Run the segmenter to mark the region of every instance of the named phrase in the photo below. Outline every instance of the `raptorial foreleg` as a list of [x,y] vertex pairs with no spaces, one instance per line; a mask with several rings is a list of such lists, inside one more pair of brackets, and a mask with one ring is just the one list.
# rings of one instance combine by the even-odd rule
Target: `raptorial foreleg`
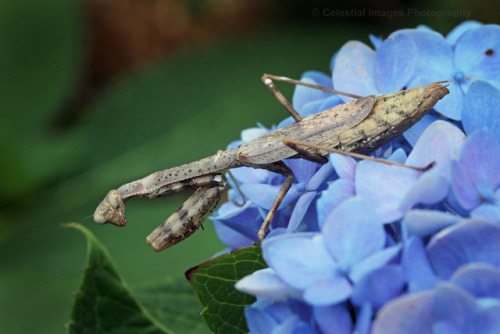
[[[173,214],[163,223],[152,232],[146,239],[148,244],[156,251],[161,251],[174,245],[190,236],[200,227],[206,218],[218,204],[221,194],[225,190],[227,183],[226,178],[221,174],[210,175],[212,178],[212,183],[204,187],[198,188],[188,200]],[[162,193],[160,196],[166,194]]]

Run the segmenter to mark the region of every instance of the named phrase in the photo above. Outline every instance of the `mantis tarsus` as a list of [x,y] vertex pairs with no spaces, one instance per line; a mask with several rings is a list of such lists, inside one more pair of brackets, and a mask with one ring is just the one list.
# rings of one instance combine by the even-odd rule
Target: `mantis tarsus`
[[[293,172],[281,160],[293,158],[301,158],[320,163],[326,163],[329,152],[343,153],[350,152],[366,153],[377,149],[401,134],[418,121],[444,96],[449,93],[448,88],[440,82],[385,95],[361,97],[286,78],[265,74],[261,79],[296,121],[292,124],[242,144],[237,148],[221,151],[214,155],[200,160],[154,173],[141,179],[122,185],[116,190],[111,190],[97,208],[94,214],[94,220],[100,224],[109,223],[119,226],[125,226],[124,202],[133,197],[165,197],[190,189],[196,189],[193,195],[172,215],[147,237],[147,241],[155,251],[160,251],[170,247],[194,233],[201,225],[205,218],[217,204],[221,194],[227,186],[226,178],[217,172],[233,168],[248,167],[264,169],[287,176],[258,233],[259,240],[263,240],[271,221],[292,184],[294,177]],[[287,82],[358,98],[303,119],[274,85],[272,80]],[[419,170],[425,170],[428,166],[424,168],[410,167]]]

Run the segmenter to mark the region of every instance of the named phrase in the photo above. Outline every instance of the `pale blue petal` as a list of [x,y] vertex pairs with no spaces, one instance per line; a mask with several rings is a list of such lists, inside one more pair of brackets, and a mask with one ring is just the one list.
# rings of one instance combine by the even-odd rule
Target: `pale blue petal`
[[245,308],[245,317],[249,328],[252,333],[271,333],[272,331],[278,323],[273,317],[263,310],[260,310],[251,306]]
[[459,162],[454,160],[451,164],[452,182],[451,184],[454,196],[459,205],[466,210],[470,210],[479,205],[479,194],[471,177],[466,168]]
[[315,306],[324,306],[336,304],[345,300],[348,299],[352,291],[352,287],[346,278],[339,276],[335,276],[318,282],[317,282],[306,289],[303,295],[304,300],[308,303]]
[[458,155],[459,149],[463,142],[465,135],[456,127],[447,122],[441,121],[436,121],[427,128],[417,142],[413,150],[410,154],[406,163],[407,165],[419,167],[424,167],[435,161],[435,165],[432,169],[433,172],[437,172],[448,180],[450,177],[450,160]]
[[372,271],[361,279],[354,285],[354,289],[352,293],[351,299],[354,305],[360,306],[368,302],[376,311],[392,299],[401,294],[406,283],[406,279],[400,266],[392,265],[388,265]]
[[456,328],[462,330],[458,333],[463,333],[467,328],[471,328],[471,323],[477,311],[477,306],[473,296],[464,290],[450,283],[440,283],[434,293],[430,307],[435,317],[435,322],[447,322],[454,325]]
[[306,190],[311,191],[317,190],[334,172],[334,169],[332,165],[333,164],[327,163],[322,166],[317,171],[314,175],[310,177],[308,182],[306,186]]
[[406,227],[407,231],[410,236],[413,235],[423,237],[433,234],[445,228],[462,220],[462,217],[439,211],[431,210],[411,210],[406,215],[402,222]]
[[344,179],[339,179],[329,184],[327,190],[321,192],[320,196],[316,203],[318,215],[318,224],[321,229],[325,223],[328,216],[334,208],[346,199],[355,195],[354,183],[350,180]]
[[371,42],[375,49],[376,50],[381,46],[383,42],[383,38],[381,37],[376,36],[372,34],[369,34],[369,38]]
[[403,133],[403,135],[408,142],[409,142],[412,147],[414,147],[417,141],[425,130],[428,127],[434,122],[440,119],[430,114],[426,114],[426,115],[422,117],[422,119],[415,124],[409,129]]
[[[453,120],[460,120],[464,103],[464,93],[462,88],[459,83],[455,81],[452,81],[448,83],[449,94],[448,94],[436,103],[433,109],[437,112]],[[433,81],[447,80],[451,78],[442,76]]]
[[287,232],[290,233],[294,231],[299,225],[302,221],[310,205],[318,193],[314,192],[308,192],[308,193],[301,195],[296,203],[291,216],[290,221],[288,225]]
[[[299,85],[296,85],[292,101],[293,106],[295,109],[300,111],[304,106],[306,104],[313,101],[322,100],[329,97],[334,94],[320,90]],[[329,88],[333,88],[332,79],[328,76],[320,72],[316,71],[308,71],[303,74],[300,81],[307,83],[321,86]]]
[[300,293],[283,282],[277,274],[270,268],[266,268],[255,272],[250,275],[244,277],[235,284],[236,289],[244,293],[254,295],[254,296],[270,298],[275,300],[291,298],[296,298],[300,296]]
[[329,157],[330,162],[333,166],[338,176],[343,179],[354,180],[357,164],[356,160],[352,157],[336,153],[332,153]]
[[432,291],[426,291],[401,297],[396,299],[384,307],[378,314],[372,330],[372,334],[413,334],[432,333],[431,329],[434,319],[431,315],[431,311],[426,307],[432,296]]
[[491,266],[479,263],[475,263],[463,266],[454,273],[451,280],[454,284],[466,290],[472,294],[477,298],[494,298],[500,300],[500,269],[492,267]]
[[374,211],[372,206],[366,201],[358,197],[354,197],[346,200],[332,210],[323,227],[323,234],[326,246],[331,255],[336,261],[344,266],[352,266],[369,255],[381,249],[385,243],[385,233],[379,217]]
[[295,183],[307,182],[312,178],[321,165],[314,162],[309,161],[302,159],[290,159],[285,162],[292,170],[295,176]]
[[372,320],[374,318],[374,314],[373,307],[368,303],[364,303],[361,307],[356,317],[355,332],[353,333],[360,334],[370,334],[371,332]]
[[350,271],[349,276],[353,282],[359,282],[364,276],[373,271],[385,265],[395,257],[398,255],[402,247],[400,244],[381,250],[365,258],[353,266],[352,270]]
[[[241,184],[240,188],[244,195],[251,201],[260,207],[266,210],[270,209],[282,185],[257,184]],[[297,199],[301,195],[292,188],[285,197],[281,204],[280,208],[284,208],[289,204]]]
[[488,204],[482,204],[476,208],[472,211],[471,212],[471,216],[475,218],[481,218],[495,223],[500,224],[500,208],[498,205]]
[[373,205],[384,223],[388,223],[401,218],[403,214],[400,210],[400,204],[402,199],[419,177],[420,172],[406,168],[388,165],[377,162],[364,160],[359,163],[356,172],[355,186],[357,195],[363,198]]
[[319,111],[323,111],[327,109],[331,108],[340,104],[344,103],[345,102],[341,99],[340,95],[333,95],[323,100],[323,102],[319,107]]
[[[373,68],[376,56],[375,52],[363,43],[355,41],[350,41],[343,46],[337,55],[335,63],[335,68],[333,74],[333,80],[335,89],[345,92],[362,96],[367,96],[377,92],[373,79]],[[341,95],[342,100],[347,101],[352,99]]]
[[465,96],[464,105],[462,112],[462,123],[466,133],[471,134],[476,130],[487,126],[497,137],[500,141],[500,91],[490,84],[483,81],[476,81],[469,89]]
[[323,334],[351,334],[352,329],[353,325],[349,312],[345,304],[338,304],[331,306],[317,306],[313,308],[313,314],[319,328]]
[[436,284],[438,280],[433,271],[426,255],[424,246],[422,240],[419,238],[413,237],[408,239],[404,247],[401,263],[408,281],[408,290],[412,293],[432,289]]
[[496,267],[500,267],[500,226],[488,222],[477,220],[471,220],[463,223],[459,223],[445,229],[434,236],[427,246],[427,253],[430,261],[438,277],[445,279],[449,279],[453,272],[461,266],[469,263],[478,262],[489,264]]
[[449,184],[447,180],[436,172],[432,172],[425,173],[413,184],[409,191],[405,194],[400,206],[400,212],[406,212],[419,203],[428,205],[436,203],[446,198],[449,190]]
[[500,185],[500,144],[498,139],[489,129],[481,129],[470,135],[464,143],[460,157],[460,162],[468,172],[480,193],[485,190],[496,190]]
[[324,246],[323,239],[318,236],[313,238],[301,237],[292,234],[289,234],[275,238],[267,239],[262,243],[263,255],[266,262],[280,277],[287,284],[297,289],[304,289],[316,283],[334,276],[336,265]]
[[381,46],[377,50],[376,59],[373,73],[375,84],[379,93],[383,94],[387,94],[398,91],[408,84],[409,80],[413,77],[417,53],[416,46],[412,39],[404,34],[392,35],[383,42]]
[[454,45],[463,34],[469,30],[477,28],[483,25],[482,24],[476,21],[471,21],[473,20],[470,21],[466,21],[461,23],[452,30],[446,37],[446,39],[449,44]]
[[[500,26],[496,25],[485,25],[478,28],[469,30],[463,34],[457,42],[455,48],[455,64],[457,68],[462,71],[467,77],[471,77],[470,82],[476,80],[483,80],[488,81],[500,89]],[[489,50],[492,51],[490,56]]]

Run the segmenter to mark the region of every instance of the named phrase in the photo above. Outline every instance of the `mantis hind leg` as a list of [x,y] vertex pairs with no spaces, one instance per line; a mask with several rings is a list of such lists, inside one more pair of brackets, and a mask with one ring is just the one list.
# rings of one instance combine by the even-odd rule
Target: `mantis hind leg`
[[306,149],[302,148],[295,143],[294,141],[289,138],[283,138],[282,140],[284,144],[291,148],[297,152],[301,158],[320,164],[324,164],[328,162],[327,158],[319,154],[308,151]]
[[[206,186],[199,187],[188,200],[185,201],[182,206],[163,223],[154,230],[146,239],[147,243],[156,251],[161,251],[170,247],[185,239],[194,233],[202,224],[206,218],[218,204],[221,194],[225,190],[227,183],[226,179],[221,173],[204,176],[204,181],[211,180]],[[169,191],[165,191],[158,196],[164,196]],[[200,180],[194,180],[195,183]]]
[[272,221],[279,207],[286,195],[290,188],[292,184],[294,179],[294,175],[291,169],[282,162],[276,162],[274,163],[261,165],[257,164],[248,164],[249,167],[264,169],[286,176],[286,180],[281,187],[271,207],[258,232],[258,236],[259,240],[263,240]]
[[292,84],[299,85],[311,88],[325,91],[354,98],[360,98],[361,96],[356,95],[343,92],[335,90],[325,87],[317,85],[311,84],[296,80],[281,76],[277,76],[268,74],[264,74],[261,79],[267,87],[276,98],[290,114],[294,119],[297,122],[304,118],[295,110],[291,104],[276,87],[273,82],[273,80],[279,81]]

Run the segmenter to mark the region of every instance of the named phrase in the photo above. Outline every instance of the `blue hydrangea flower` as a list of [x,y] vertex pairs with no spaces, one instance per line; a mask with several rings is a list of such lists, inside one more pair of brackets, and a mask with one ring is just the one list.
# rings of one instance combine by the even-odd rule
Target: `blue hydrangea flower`
[[[375,51],[359,42],[348,42],[331,60],[332,76],[313,71],[303,74],[303,81],[360,95],[383,94],[443,80],[450,80],[450,94],[439,102],[432,111],[401,137],[371,155],[421,168],[434,161],[434,167],[423,172],[332,154],[323,166],[299,159],[284,162],[295,172],[296,179],[272,223],[271,231],[262,243],[263,255],[269,267],[239,280],[236,287],[241,291],[257,296],[259,300],[245,311],[250,332],[323,333],[419,333],[432,331],[439,333],[500,333],[500,325],[495,316],[499,314],[500,268],[500,111],[500,26],[468,21],[458,26],[445,37],[425,26],[397,31],[384,40],[370,35]],[[283,181],[283,177],[266,171],[242,168],[232,172],[246,198],[246,205],[238,206],[243,200],[234,188],[229,193],[230,201],[221,206],[214,216],[219,237],[232,249],[257,242],[257,231]],[[293,99],[294,108],[306,117],[348,100],[341,96],[297,85]],[[269,130],[262,127],[242,133],[242,139],[246,141]],[[282,127],[295,121],[289,117],[277,126]]]
[[383,308],[374,324],[373,333],[421,333],[437,331],[441,333],[496,333],[500,331],[500,323],[498,315],[500,311],[500,225],[477,220],[472,220],[444,229],[433,237],[422,252],[423,241],[416,239],[406,248],[403,263],[412,293],[395,299]]
[[361,302],[366,298],[376,298],[367,294],[373,281],[378,281],[381,285],[388,270],[380,269],[397,255],[400,249],[398,245],[392,246],[380,221],[369,204],[360,198],[350,198],[331,211],[322,229],[322,233],[302,233],[288,234],[266,239],[262,245],[264,259],[272,271],[266,269],[263,275],[260,270],[237,283],[236,287],[242,291],[264,297],[273,298],[298,295],[301,299],[314,306],[322,306],[333,305],[344,301],[350,297],[356,283],[369,273],[377,273],[367,281],[363,281],[363,286],[357,290],[356,299]]
[[[336,56],[333,78],[335,89],[351,92],[363,96],[379,93],[385,94],[407,88],[411,88],[437,81],[450,80],[450,93],[447,98],[438,102],[434,109],[443,115],[454,120],[460,120],[464,99],[464,95],[473,81],[478,80],[486,81],[500,89],[500,56],[496,53],[500,46],[500,27],[496,25],[486,25],[473,28],[470,24],[453,33],[449,43],[443,36],[436,32],[422,29],[407,29],[396,31],[378,46],[376,52],[360,42],[350,42],[345,45]],[[347,100],[346,96],[341,98]]]
[[453,194],[460,206],[467,211],[471,212],[471,216],[486,218],[491,221],[500,223],[500,143],[498,139],[488,128],[478,130],[471,134],[464,143],[458,160],[453,161],[451,166]]

